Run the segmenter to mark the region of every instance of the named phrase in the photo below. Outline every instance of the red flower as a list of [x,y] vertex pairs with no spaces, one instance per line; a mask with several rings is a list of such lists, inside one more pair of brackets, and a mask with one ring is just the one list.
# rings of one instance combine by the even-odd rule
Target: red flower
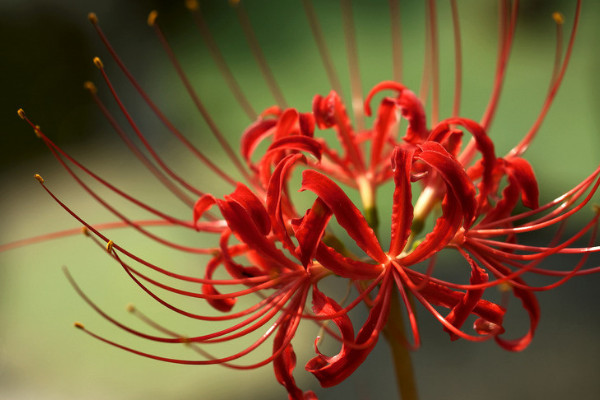
[[[597,272],[599,268],[583,268],[590,254],[600,251],[595,242],[598,212],[584,228],[565,240],[561,228],[547,247],[522,243],[521,235],[563,224],[589,202],[600,184],[600,168],[569,192],[544,206],[538,205],[539,189],[533,170],[522,155],[533,139],[561,82],[571,53],[579,15],[580,2],[564,60],[557,67],[542,111],[532,128],[509,154],[499,158],[487,133],[495,113],[516,25],[517,6],[501,15],[501,45],[494,88],[481,122],[459,117],[460,94],[457,87],[452,116],[439,122],[435,10],[433,1],[428,3],[429,37],[427,51],[431,60],[424,81],[432,80],[431,129],[423,106],[426,95],[418,96],[399,82],[385,81],[375,85],[362,104],[355,65],[352,61],[354,128],[332,76],[333,89],[327,96],[314,96],[311,113],[287,107],[257,44],[242,7],[236,10],[269,86],[279,104],[256,116],[223,60],[193,1],[189,3],[203,36],[243,109],[255,121],[242,133],[239,157],[231,148],[198,97],[151,13],[149,19],[191,98],[237,170],[242,184],[193,144],[168,119],[134,79],[103,34],[94,15],[89,16],[111,56],[164,126],[217,176],[235,188],[229,195],[217,196],[196,188],[167,165],[127,111],[98,58],[93,59],[117,104],[141,145],[131,140],[97,96],[94,84],[86,84],[104,115],[139,160],[147,166],[154,176],[189,208],[189,218],[181,219],[138,200],[86,168],[62,149],[19,111],[71,176],[120,221],[96,227],[83,220],[46,187],[42,178],[36,177],[52,197],[81,224],[97,244],[104,246],[132,281],[160,305],[193,320],[229,322],[228,326],[190,337],[159,324],[133,308],[136,315],[161,334],[150,334],[118,322],[93,302],[66,271],[71,283],[86,302],[108,321],[140,338],[167,344],[186,343],[204,358],[197,360],[164,357],[121,345],[76,325],[95,338],[141,356],[174,363],[202,365],[220,364],[233,369],[257,368],[272,363],[277,381],[286,388],[290,399],[316,399],[315,393],[299,389],[292,374],[297,360],[291,343],[301,322],[315,323],[341,344],[338,355],[325,356],[315,340],[316,355],[305,366],[325,388],[342,382],[360,366],[380,338],[393,311],[395,291],[400,294],[412,331],[413,343],[402,343],[411,349],[420,346],[420,337],[411,297],[423,305],[452,337],[478,341],[493,339],[506,350],[519,351],[528,345],[536,329],[540,313],[534,291],[551,289],[578,275]],[[166,266],[158,266],[108,239],[103,229],[127,226],[172,249],[209,256],[202,277],[176,273]],[[513,292],[531,318],[529,333],[518,339],[505,339],[503,323],[506,307],[485,299],[489,287],[500,286]],[[456,249],[467,262],[469,284],[454,283],[434,276],[437,255],[445,248]],[[215,236],[213,246],[192,247],[175,243],[148,230],[148,226],[168,225]],[[80,173],[153,215],[154,220],[131,220],[87,185]],[[207,301],[220,315],[202,315],[178,307],[160,295],[161,291]],[[250,345],[219,357],[205,350],[207,344],[232,343],[255,334],[258,338]],[[561,271],[547,269],[540,263],[557,254],[580,256],[575,266]],[[353,283],[357,293],[350,302],[336,301],[327,289],[340,284]],[[392,181],[392,208],[383,213],[377,206],[377,190]],[[314,201],[305,213],[299,212],[293,189],[313,193]],[[240,360],[271,340],[273,349],[262,360],[244,363]],[[537,287],[526,283],[526,274],[558,276],[557,282]],[[381,98],[372,127],[365,129],[363,117],[372,115],[371,102],[385,90],[395,94]],[[390,215],[389,242],[378,237],[378,215]],[[320,48],[325,45],[309,2],[303,2]],[[334,235],[336,223],[359,250],[354,254]],[[355,321],[348,312],[363,302],[370,310],[364,321]],[[589,246],[577,248],[576,241],[591,230]],[[350,199],[349,190],[358,190],[363,211]],[[294,188],[293,171],[302,167],[302,183]],[[345,19],[347,37],[354,36],[351,17]],[[183,289],[172,282],[198,284],[197,290]],[[421,186],[419,197],[413,203],[413,183]],[[397,138],[402,119],[407,120],[404,136]],[[514,212],[520,200],[530,211]],[[333,131],[341,150],[326,136]],[[433,227],[425,236],[421,234],[429,221]],[[442,210],[435,220],[428,221],[438,207]],[[463,326],[473,319],[473,333]],[[350,60],[356,56],[349,38]],[[463,133],[472,135],[463,147]],[[328,53],[322,53],[329,73]],[[346,17],[351,8],[344,2]],[[307,311],[310,296],[313,312]]]

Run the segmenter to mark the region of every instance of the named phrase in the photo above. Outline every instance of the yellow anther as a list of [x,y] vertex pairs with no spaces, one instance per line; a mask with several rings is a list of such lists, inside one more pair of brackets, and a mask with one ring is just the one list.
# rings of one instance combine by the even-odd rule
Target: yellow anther
[[147,24],[150,26],[154,26],[155,23],[158,16],[158,12],[156,10],[152,10],[149,14],[147,20]]
[[34,132],[36,136],[36,137],[40,138],[42,137],[41,128],[39,125],[36,125],[34,128]]
[[240,0],[229,0],[229,4],[232,6],[237,6],[240,2]]
[[98,19],[96,14],[92,12],[91,11],[88,15],[88,19],[92,24],[96,24],[98,23]]
[[191,340],[187,337],[181,337],[179,338],[181,342],[181,343],[187,346],[188,346],[192,344]]
[[131,313],[135,312],[135,306],[131,303],[130,303],[126,305],[126,311],[130,312]]
[[90,235],[89,229],[85,226],[82,226],[81,229],[81,233],[84,235],[89,237]]
[[85,81],[83,87],[87,90],[92,94],[96,94],[97,92],[97,88],[95,84],[93,82],[89,81]]
[[512,286],[507,282],[503,282],[504,283],[500,283],[498,286],[499,291],[503,293],[508,292],[512,289]]
[[106,249],[109,253],[113,251],[114,243],[112,240],[109,240],[106,244]]
[[24,110],[21,108],[19,108],[17,112],[19,116],[21,119],[25,119],[26,117]]
[[99,69],[103,69],[104,67],[103,63],[102,62],[99,57],[94,57],[93,62],[95,66]]
[[600,214],[600,205],[596,204],[594,204],[592,205],[592,209],[596,214]]
[[199,7],[198,1],[194,0],[186,0],[185,3],[185,7],[190,10],[197,10]]
[[80,322],[75,322],[74,324],[74,328],[75,327],[79,329],[83,329],[81,330],[85,329],[84,325]]
[[35,174],[34,177],[37,181],[43,184],[44,183],[44,179],[38,174]]
[[562,13],[558,12],[554,12],[552,15],[552,17],[557,24],[560,25],[564,24],[564,16]]

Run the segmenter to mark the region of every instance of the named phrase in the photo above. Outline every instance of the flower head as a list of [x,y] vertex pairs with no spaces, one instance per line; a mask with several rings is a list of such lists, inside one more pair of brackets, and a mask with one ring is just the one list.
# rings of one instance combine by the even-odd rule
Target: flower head
[[[285,387],[291,399],[314,399],[315,393],[299,389],[292,374],[297,360],[291,343],[301,323],[314,324],[340,344],[340,351],[331,357],[323,354],[315,340],[315,356],[304,366],[325,388],[344,381],[362,364],[403,305],[412,334],[412,342],[390,336],[408,348],[419,348],[420,338],[413,298],[438,320],[451,339],[494,340],[506,350],[520,351],[530,343],[541,315],[534,292],[553,288],[573,277],[598,271],[585,265],[589,255],[600,251],[594,244],[598,213],[578,232],[563,240],[561,227],[548,246],[523,243],[522,235],[561,225],[590,202],[600,183],[600,167],[574,188],[552,202],[539,206],[539,188],[531,165],[522,156],[538,130],[563,79],[571,53],[580,11],[580,1],[564,58],[558,58],[542,111],[532,127],[506,156],[499,156],[488,133],[496,110],[515,33],[518,2],[502,7],[499,55],[493,90],[481,120],[460,117],[460,31],[455,18],[457,80],[452,115],[440,120],[436,14],[434,1],[427,2],[427,63],[420,95],[401,83],[398,62],[394,80],[379,82],[362,101],[350,2],[342,1],[352,86],[352,107],[346,108],[311,2],[302,1],[333,89],[317,95],[303,107],[289,108],[269,68],[241,3],[234,7],[268,86],[278,104],[257,114],[245,97],[208,30],[196,2],[186,3],[237,101],[253,121],[241,135],[238,156],[207,111],[157,23],[156,11],[147,18],[197,109],[237,170],[237,174],[225,170],[178,130],[133,77],[100,28],[96,15],[89,17],[112,58],[141,97],[171,134],[232,190],[221,197],[199,189],[171,169],[128,112],[99,57],[93,61],[137,141],[132,140],[97,95],[96,85],[88,82],[85,87],[122,140],[159,181],[188,208],[186,219],[153,207],[100,177],[58,146],[20,110],[18,115],[26,120],[77,183],[117,217],[118,223],[96,226],[85,221],[38,179],[50,196],[85,227],[85,233],[100,244],[138,287],[160,305],[193,320],[227,322],[228,326],[197,335],[186,335],[158,323],[132,306],[131,311],[160,334],[150,334],[116,320],[93,302],[66,271],[69,281],[88,304],[111,323],[140,338],[156,342],[190,345],[203,359],[178,359],[146,352],[111,341],[76,323],[77,327],[96,338],[117,347],[148,358],[182,364],[207,365],[220,364],[230,368],[249,369],[272,363],[277,381]],[[105,231],[110,228],[128,226],[170,249],[207,256],[207,261],[201,274],[185,275],[156,264],[112,241]],[[508,308],[489,299],[488,292],[496,287],[513,293],[530,317],[529,331],[523,337],[509,340],[503,322]],[[435,264],[442,249],[455,250],[466,260],[468,285],[435,277]],[[85,176],[154,216],[151,221],[128,218],[97,193],[80,175]],[[180,244],[150,231],[149,226],[174,226],[215,237],[211,244],[197,247]],[[205,300],[217,314],[203,315],[176,306],[160,294],[164,291],[189,298]],[[233,346],[252,335],[259,335],[255,342],[225,355],[215,355],[206,349],[210,344],[229,343]],[[550,257],[565,254],[580,257],[576,263],[558,272],[539,265]],[[543,287],[525,283],[532,273],[558,277],[556,281]],[[397,3],[390,0],[395,54],[399,53]],[[336,301],[333,288],[348,285],[354,287],[352,298]],[[258,361],[245,359],[267,342],[273,342],[270,353]],[[368,308],[367,318],[358,321],[350,311],[363,304]],[[297,190],[313,200],[305,211],[297,200]],[[380,234],[379,218],[390,218],[389,235]],[[591,231],[589,246],[577,247],[576,241]],[[381,209],[378,200],[386,196],[391,199],[391,210]],[[172,282],[198,285],[196,290],[183,289]],[[428,88],[431,84],[431,111],[427,111]],[[393,186],[392,193],[380,194],[385,185]],[[530,211],[516,212],[519,202]],[[453,16],[457,17],[457,5],[452,1]],[[370,127],[364,118],[375,116]],[[339,237],[340,232],[349,239],[345,244]],[[376,108],[372,105],[385,93]],[[360,197],[360,206],[351,197]]]

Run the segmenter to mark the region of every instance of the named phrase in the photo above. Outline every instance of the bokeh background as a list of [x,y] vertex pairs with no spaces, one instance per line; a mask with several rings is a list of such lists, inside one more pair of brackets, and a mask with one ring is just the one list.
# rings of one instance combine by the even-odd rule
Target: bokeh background
[[[115,110],[91,58],[100,55],[134,118],[176,171],[200,187],[223,195],[230,188],[218,181],[172,139],[118,71],[87,20],[87,13],[94,10],[115,48],[152,97],[178,127],[226,168],[228,164],[193,106],[145,19],[149,10],[158,9],[161,26],[215,120],[234,145],[249,122],[231,96],[181,1],[3,0],[0,4],[1,99],[0,196],[0,244],[78,226],[31,178],[39,172],[57,195],[93,224],[115,220],[79,188],[15,113],[21,106],[49,137],[101,175],[139,198],[184,219],[190,212],[167,194],[125,149],[81,86],[84,80],[96,81],[101,97]],[[129,302],[179,330],[192,334],[203,331],[203,325],[177,318],[150,301],[90,240],[78,235],[0,253],[0,399],[123,399],[168,398],[185,399],[285,399],[285,391],[276,383],[270,366],[254,371],[233,371],[218,367],[192,367],[166,364],[140,358],[102,344],[72,328],[73,321],[82,320],[90,329],[134,347],[190,358],[183,347],[172,350],[154,347],[123,334],[97,316],[72,290],[61,269],[66,265],[87,293],[115,318],[144,327],[124,310]],[[560,399],[567,398],[590,399],[600,398],[600,337],[599,276],[589,276],[574,280],[553,291],[539,294],[543,314],[534,343],[522,353],[511,354],[490,343],[451,342],[432,317],[419,309],[423,346],[413,357],[422,399]],[[536,171],[544,201],[557,196],[591,173],[600,158],[600,55],[599,3],[588,1],[583,6],[581,25],[568,73],[537,140],[527,154]],[[552,69],[556,40],[552,12],[560,9],[566,15],[565,36],[571,25],[575,1],[523,1],[502,101],[490,133],[502,155],[531,127],[543,102]],[[314,94],[327,94],[330,88],[300,2],[254,1],[247,1],[246,8],[274,74],[291,106],[308,111]],[[497,45],[497,2],[459,1],[464,55],[463,116],[479,120],[492,86]],[[373,399],[394,398],[396,389],[386,343],[382,340],[361,368],[341,386],[324,391],[301,367],[312,354],[313,328],[300,331],[295,344],[299,359],[296,376],[301,387],[314,389],[323,398]],[[273,104],[235,15],[225,1],[205,1],[201,4],[212,31],[237,79],[258,111]],[[379,81],[391,79],[391,50],[387,0],[353,2],[364,91]],[[402,3],[405,85],[419,90],[424,53],[424,10],[420,1]],[[345,90],[350,93],[340,6],[330,1],[314,5]],[[113,231],[110,236],[149,259],[193,274],[202,269],[203,258],[166,251],[127,231]],[[453,69],[452,27],[448,4],[440,0],[438,9],[442,71],[442,116],[449,116],[452,101]],[[203,238],[172,230],[168,232],[174,240],[201,246]],[[518,311],[511,321],[515,334],[524,332],[527,321]],[[144,214],[107,194],[109,198],[134,217],[144,218]],[[438,268],[450,270],[458,260],[448,254]],[[197,301],[183,304],[203,311]],[[591,215],[591,210],[583,211],[579,223]]]

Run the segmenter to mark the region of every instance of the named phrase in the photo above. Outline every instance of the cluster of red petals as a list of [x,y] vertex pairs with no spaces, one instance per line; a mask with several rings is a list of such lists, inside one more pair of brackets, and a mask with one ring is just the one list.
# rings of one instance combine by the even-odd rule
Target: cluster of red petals
[[[356,133],[336,92],[314,98],[312,113],[301,113],[293,109],[270,108],[243,134],[242,154],[256,178],[256,191],[263,194],[261,199],[243,184],[221,201],[208,195],[199,198],[194,211],[195,222],[211,204],[217,204],[227,226],[221,237],[220,259],[233,279],[268,276],[299,282],[289,286],[304,301],[312,284],[313,315],[301,318],[331,319],[340,333],[327,331],[343,345],[337,356],[326,356],[320,353],[306,364],[306,370],[314,374],[324,387],[336,385],[348,377],[362,362],[374,346],[387,320],[393,290],[399,290],[409,315],[414,339],[413,347],[419,347],[419,334],[413,310],[408,300],[409,293],[436,317],[453,339],[462,338],[474,341],[494,339],[507,350],[520,351],[530,343],[539,319],[539,309],[534,292],[555,287],[573,276],[594,271],[581,269],[589,254],[598,251],[598,247],[572,248],[572,243],[597,224],[597,216],[575,236],[545,248],[518,244],[519,233],[538,231],[565,221],[587,203],[598,188],[600,169],[559,199],[540,207],[538,203],[538,187],[532,168],[526,160],[517,156],[497,157],[491,139],[477,122],[462,118],[452,118],[442,121],[431,129],[426,128],[423,106],[413,93],[398,83],[384,82],[375,87],[367,98],[366,113],[371,114],[369,102],[382,89],[394,90],[395,96],[382,98],[373,129]],[[361,179],[366,179],[372,189],[391,179],[394,183],[389,246],[384,247],[362,213],[336,181],[358,188]],[[530,316],[530,330],[518,339],[504,339],[502,323],[506,308],[482,298],[486,289],[500,284],[508,286]],[[369,315],[356,334],[348,311],[356,302],[345,308],[317,289],[317,282],[331,274],[352,281],[369,309]],[[274,361],[277,379],[288,389],[291,398],[301,398],[291,375],[296,360],[289,342],[294,333],[290,321],[301,316],[282,313],[283,324],[275,338],[274,354],[282,352]],[[441,213],[430,232],[414,248],[406,249],[416,222],[413,207],[412,183],[418,181],[431,196],[428,201],[441,204]],[[536,267],[542,260],[555,253],[578,253],[583,258],[572,271],[566,273],[556,282],[545,287],[531,287],[522,278],[523,273],[562,274]],[[470,269],[470,284],[458,284],[437,279],[432,274],[435,255],[446,247],[457,249],[464,257]],[[316,196],[312,206],[301,216],[294,210],[290,187],[291,171],[299,165],[303,167],[301,184],[296,190],[312,192]],[[353,256],[327,238],[332,218],[365,254],[367,259]],[[460,152],[464,131],[471,135],[480,160],[471,164]],[[331,148],[323,137],[315,138],[315,125],[321,130],[334,129],[343,148],[340,154]],[[232,234],[246,247],[242,250],[235,244],[236,255],[244,254],[254,265],[245,267],[233,262],[228,238]],[[236,298],[208,300],[218,310],[229,311]],[[406,133],[401,139],[395,138],[400,114],[409,121]],[[267,150],[254,162],[255,151],[264,140],[269,140]],[[460,329],[473,314],[475,335]],[[412,267],[430,259],[430,267],[425,274]],[[531,211],[512,215],[519,201]],[[363,150],[365,142],[370,142],[371,154],[368,161]],[[500,183],[504,178],[508,183],[500,192]],[[205,293],[219,293],[210,285]]]
[[[364,113],[371,117],[374,98],[381,97],[371,129],[356,131],[338,93],[314,96],[311,112],[275,106],[264,111],[243,133],[238,167],[246,183],[236,182],[179,133],[131,76],[99,30],[116,62],[166,128],[223,180],[235,186],[229,195],[218,197],[199,190],[171,170],[150,144],[122,103],[98,60],[97,65],[119,107],[142,146],[133,143],[93,92],[96,103],[132,151],[166,187],[193,211],[188,219],[180,219],[136,199],[89,170],[54,143],[23,115],[58,160],[83,188],[121,221],[103,226],[91,226],[61,201],[40,181],[49,194],[84,226],[98,244],[106,246],[110,255],[142,290],[163,306],[189,319],[226,323],[226,327],[194,336],[184,335],[159,324],[135,309],[135,314],[160,334],[154,335],[130,327],[111,317],[92,301],[67,273],[77,292],[108,321],[138,337],[160,343],[187,344],[203,358],[199,360],[172,358],[146,353],[111,341],[77,325],[89,334],[109,344],[144,357],[181,364],[207,365],[218,364],[237,369],[252,369],[272,363],[277,381],[287,389],[290,399],[316,399],[314,392],[299,389],[292,374],[297,362],[292,343],[301,322],[310,322],[339,343],[339,353],[329,356],[319,350],[319,337],[315,342],[315,356],[304,366],[325,388],[341,383],[363,363],[385,329],[396,290],[404,306],[413,340],[403,344],[414,349],[421,345],[412,297],[439,321],[451,339],[494,340],[506,350],[521,351],[531,342],[541,314],[534,292],[555,288],[575,276],[600,271],[600,267],[585,267],[590,254],[600,251],[595,242],[599,212],[581,230],[563,239],[565,222],[588,204],[600,185],[600,167],[570,191],[551,202],[540,206],[538,185],[531,165],[521,156],[533,133],[504,158],[497,155],[484,123],[453,116],[428,128],[424,105],[413,92],[398,82],[381,82],[372,89],[364,102]],[[153,240],[179,251],[209,256],[202,277],[179,274],[168,267],[156,265],[110,240],[103,230],[127,225]],[[506,338],[503,323],[506,306],[486,299],[489,290],[499,288],[516,296],[530,319],[529,330],[519,338]],[[434,276],[436,257],[442,249],[454,249],[463,257],[468,283],[451,282]],[[148,230],[147,226],[173,226],[216,236],[212,247],[194,247],[178,244]],[[82,174],[154,216],[154,220],[129,220],[80,178]],[[393,186],[391,210],[377,210],[392,221],[385,242],[376,234],[376,190],[386,182]],[[162,296],[163,292],[207,302],[216,312],[206,315],[180,308]],[[573,267],[560,270],[546,268],[543,262],[557,253],[580,257]],[[557,232],[547,246],[524,245],[522,235],[557,228]],[[204,350],[207,345],[225,342],[247,346],[218,357]],[[336,301],[330,291],[331,284],[346,286],[349,282],[354,288],[352,300]],[[246,364],[239,361],[266,343],[273,344],[263,359]],[[533,274],[556,278],[544,287],[527,284],[526,277]],[[351,311],[363,303],[369,311],[365,320],[356,320]],[[297,191],[313,200],[309,209],[298,209]],[[343,244],[333,233],[342,231],[352,243]],[[182,289],[172,282],[199,285],[197,290]],[[433,222],[429,233],[420,235],[428,217]],[[364,204],[356,205],[349,192],[358,192]],[[590,237],[587,247],[576,247],[585,234]],[[249,346],[242,340],[257,334],[258,338]],[[402,120],[405,124],[404,136],[398,137]],[[347,247],[360,248],[359,255],[352,254]],[[514,212],[522,204],[528,211]]]
[[[421,344],[411,296],[424,306],[441,324],[453,340],[459,338],[475,341],[493,339],[506,350],[519,351],[529,345],[541,314],[534,292],[554,288],[574,276],[595,272],[598,268],[583,268],[589,255],[600,250],[594,243],[598,214],[582,229],[567,239],[561,239],[562,228],[547,247],[525,245],[519,242],[519,235],[562,225],[589,202],[600,184],[600,168],[568,192],[548,204],[539,206],[537,182],[529,162],[515,155],[498,157],[484,128],[475,121],[454,116],[427,129],[423,106],[413,93],[397,82],[382,82],[368,95],[364,111],[370,116],[370,100],[382,90],[392,90],[395,96],[382,98],[372,129],[356,133],[338,95],[334,91],[325,97],[315,96],[312,112],[302,113],[294,109],[269,108],[243,134],[240,150],[251,174],[248,185],[239,182],[232,193],[221,198],[202,193],[192,208],[191,221],[175,219],[131,197],[93,173],[53,143],[35,126],[36,132],[78,183],[124,222],[119,226],[131,226],[164,245],[183,251],[212,255],[201,278],[177,274],[127,251],[78,216],[44,186],[50,195],[102,242],[109,242],[108,251],[140,288],[165,307],[189,318],[211,321],[232,321],[229,327],[198,336],[183,336],[138,313],[150,326],[162,332],[163,336],[151,335],[125,325],[106,314],[69,278],[81,296],[106,319],[136,336],[163,343],[189,343],[205,360],[186,360],[163,357],[126,347],[86,330],[88,334],[117,347],[150,358],[170,362],[201,365],[220,364],[231,368],[248,369],[272,363],[277,380],[287,389],[291,399],[314,399],[314,392],[299,389],[292,374],[297,360],[291,344],[301,320],[310,320],[342,345],[338,354],[330,357],[320,352],[315,341],[316,356],[304,366],[325,388],[341,383],[358,368],[376,344],[388,318],[393,292],[397,290],[404,303],[413,338],[412,349]],[[393,182],[390,243],[382,243],[365,216],[339,184],[373,191],[388,180]],[[487,289],[500,285],[511,291],[531,318],[528,332],[518,339],[505,339],[503,324],[505,307],[483,298]],[[158,217],[158,221],[130,221],[87,186],[69,165],[73,165],[90,177]],[[173,225],[217,235],[217,247],[191,248],[171,243],[145,230],[144,225]],[[463,256],[470,271],[468,285],[445,281],[433,276],[436,255],[444,248],[454,248]],[[201,315],[176,307],[159,295],[155,288],[187,297],[203,299],[222,315]],[[255,342],[239,352],[220,358],[198,346],[233,341],[265,329]],[[326,278],[351,281],[358,295],[345,305],[326,295],[328,286],[320,283]],[[540,263],[553,254],[572,254],[581,256],[575,267],[567,271],[546,270]],[[200,284],[200,291],[183,290],[141,272],[136,263],[169,279]],[[273,347],[270,356],[250,364],[239,364],[235,361],[255,351],[271,337]],[[420,241],[413,241],[424,224],[422,208],[431,210],[437,203],[442,207],[431,229]],[[363,257],[350,254],[331,232],[334,221],[363,253]],[[554,283],[534,288],[523,280],[526,272],[559,277]],[[303,213],[297,212],[293,194],[299,190],[314,194],[313,205]],[[348,312],[363,302],[368,307],[368,317],[362,322],[353,320]],[[464,133],[470,134],[474,150],[481,155],[475,163],[462,142]],[[236,305],[241,297],[257,297],[259,301],[238,311]],[[325,135],[335,130],[342,151],[332,149]],[[575,242],[592,230],[589,247],[574,247]],[[396,137],[401,116],[409,122],[404,137]],[[300,185],[293,187],[293,172],[302,168]],[[421,185],[420,199],[413,201],[413,185]],[[474,333],[462,328],[472,316]],[[529,211],[513,214],[520,201]],[[363,150],[367,141],[372,152],[368,158]],[[331,321],[338,329],[332,329],[324,321]],[[426,272],[418,266],[426,262]],[[311,297],[312,313],[307,309]],[[214,278],[225,273],[229,278]]]

